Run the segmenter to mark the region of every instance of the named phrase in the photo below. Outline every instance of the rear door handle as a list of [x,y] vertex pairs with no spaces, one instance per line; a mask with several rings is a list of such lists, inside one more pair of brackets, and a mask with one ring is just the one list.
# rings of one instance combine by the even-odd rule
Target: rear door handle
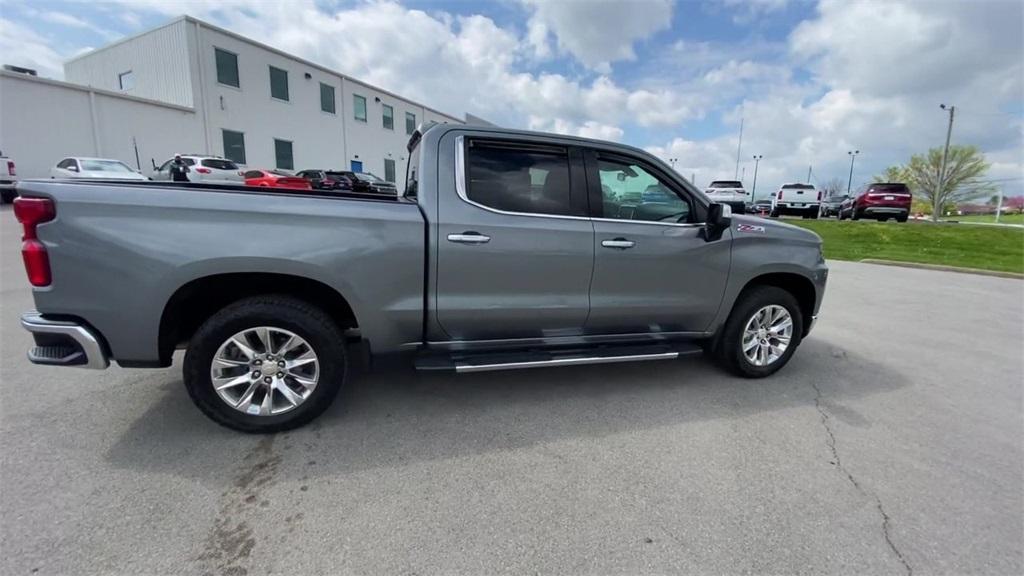
[[487,243],[492,239],[489,237],[475,232],[470,231],[460,234],[449,234],[446,239],[451,242],[467,244],[482,244]]
[[628,240],[624,238],[614,238],[616,239],[602,241],[602,246],[609,248],[620,249],[622,250],[631,248],[635,246],[635,242]]

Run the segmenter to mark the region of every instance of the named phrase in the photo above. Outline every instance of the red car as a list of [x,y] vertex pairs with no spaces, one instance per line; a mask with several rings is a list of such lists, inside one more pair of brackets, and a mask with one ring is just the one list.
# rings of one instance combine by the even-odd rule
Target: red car
[[249,170],[244,173],[245,184],[249,186],[284,188],[304,190],[311,190],[312,188],[310,181],[304,178],[291,175],[290,173],[278,170]]
[[847,218],[855,220],[863,218],[872,218],[883,222],[891,218],[895,218],[897,222],[906,222],[909,216],[911,205],[912,195],[906,184],[900,183],[873,183],[862,189],[856,196],[845,199],[840,206],[838,216],[841,221]]

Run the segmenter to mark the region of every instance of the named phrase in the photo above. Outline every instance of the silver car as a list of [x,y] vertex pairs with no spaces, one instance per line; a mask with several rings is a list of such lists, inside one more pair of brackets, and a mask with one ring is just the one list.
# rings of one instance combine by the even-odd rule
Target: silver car
[[112,180],[144,181],[150,179],[122,161],[114,159],[83,157],[68,157],[63,159],[50,169],[50,178],[90,178]]
[[[195,182],[244,184],[243,172],[235,162],[221,157],[202,155],[186,155],[182,154],[181,158],[189,169],[187,176],[190,181]],[[158,167],[154,164],[153,180],[172,180],[169,168],[174,159],[170,158]]]

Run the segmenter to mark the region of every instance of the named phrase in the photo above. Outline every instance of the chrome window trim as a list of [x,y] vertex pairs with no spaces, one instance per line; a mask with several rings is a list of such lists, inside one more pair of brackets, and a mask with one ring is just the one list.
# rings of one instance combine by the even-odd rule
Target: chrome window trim
[[455,157],[455,173],[456,193],[463,202],[492,213],[504,215],[582,221],[601,222],[629,223],[662,226],[688,228],[703,227],[706,223],[672,223],[636,220],[572,216],[568,215],[559,215],[540,213],[527,213],[501,210],[484,205],[469,199],[467,194],[466,179],[465,136],[459,134],[455,139],[456,152]]

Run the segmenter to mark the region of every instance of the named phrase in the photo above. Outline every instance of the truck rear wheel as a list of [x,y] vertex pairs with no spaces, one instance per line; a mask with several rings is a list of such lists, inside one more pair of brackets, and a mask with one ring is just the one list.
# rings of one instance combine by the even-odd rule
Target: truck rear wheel
[[217,312],[200,327],[190,341],[183,368],[185,385],[191,398],[203,413],[221,425],[247,433],[270,433],[299,427],[314,419],[329,407],[343,383],[347,369],[343,335],[326,312],[301,300],[285,296],[260,296],[241,300]]
[[802,316],[796,299],[790,292],[774,286],[758,286],[745,291],[736,302],[715,346],[716,359],[723,367],[740,376],[751,378],[767,377],[780,369],[789,361],[801,341],[802,335]]

